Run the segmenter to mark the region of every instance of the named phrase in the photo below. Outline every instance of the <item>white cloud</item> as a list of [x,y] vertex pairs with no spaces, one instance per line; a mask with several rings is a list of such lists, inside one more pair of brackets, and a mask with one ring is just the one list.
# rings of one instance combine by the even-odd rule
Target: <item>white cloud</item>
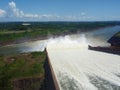
[[9,9],[5,10],[7,11],[0,9],[0,17],[5,17],[14,18],[18,20],[41,20],[46,21],[47,20],[56,21],[54,20],[59,21],[57,20],[62,21],[64,20],[65,21],[81,21],[90,20],[94,20],[97,18],[90,16],[86,15],[86,12],[82,12],[78,15],[74,16],[76,15],[64,15],[50,14],[36,14],[26,13],[22,10],[19,9],[14,1],[12,1],[8,3]]
[[76,20],[78,18],[75,16],[69,16],[71,15],[66,16],[62,16],[54,14],[36,14],[24,13],[22,10],[18,9],[16,3],[12,1],[13,2],[9,2],[9,4],[8,4],[10,8],[9,12],[9,14],[10,12],[9,17],[14,17],[23,18],[27,18],[34,19],[32,18],[36,19],[40,19],[44,20],[42,19],[49,20],[56,20],[54,19],[59,20],[74,20],[72,19]]
[[120,16],[110,16],[108,17],[114,20],[120,20]]
[[87,14],[85,12],[81,12],[81,16],[85,16]]
[[30,18],[50,18],[51,16],[52,15],[45,14],[41,15],[35,14],[25,13],[21,10],[17,8],[16,3],[12,1],[13,2],[10,2],[8,3],[9,7],[9,14],[10,12],[9,17],[17,17]]
[[0,17],[4,17],[5,16],[6,12],[5,10],[0,9]]
[[69,21],[73,21],[78,20],[78,17],[73,15],[66,15],[68,16],[63,16],[62,20],[63,19]]
[[37,14],[24,14],[23,17],[28,18],[39,18],[39,15]]
[[12,1],[13,2],[10,2],[8,3],[9,7],[9,11],[8,11],[10,15],[8,16],[13,17],[23,17],[24,16],[24,12],[21,10],[20,10],[16,7],[16,3]]
[[5,10],[0,9],[0,18],[1,16],[8,17],[12,17],[18,19],[22,20],[20,19],[24,19],[28,20],[26,19],[31,20],[52,20],[50,21],[54,20],[58,20],[73,21],[82,20],[91,19],[91,17],[86,16],[86,13],[85,12],[81,12],[80,15],[76,16],[72,15],[66,15],[62,16],[55,14],[36,14],[26,13],[22,10],[19,9],[14,1],[12,1],[8,3],[9,9],[5,11]]
[[13,2],[9,2],[9,6],[12,8],[16,8],[16,6],[15,2],[11,1]]

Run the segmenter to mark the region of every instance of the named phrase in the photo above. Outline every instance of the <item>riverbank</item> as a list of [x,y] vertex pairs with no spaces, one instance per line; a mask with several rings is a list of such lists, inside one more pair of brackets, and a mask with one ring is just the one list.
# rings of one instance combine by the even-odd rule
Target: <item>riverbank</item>
[[46,52],[34,52],[30,53],[26,53],[14,55],[0,55],[0,90],[39,90],[41,87],[43,83],[45,76],[44,65],[46,57]]
[[[40,36],[42,35],[31,37],[23,37],[19,39],[14,40],[0,41],[0,47],[3,46],[7,45],[16,44],[27,42],[30,42],[40,40],[44,40],[48,39],[52,37],[52,38],[61,36],[70,35],[71,35],[83,33],[86,31],[82,31],[80,32],[65,32],[61,34],[62,33],[54,35],[50,34],[52,35],[48,35]],[[102,29],[107,28],[113,27],[114,26],[110,26],[106,27],[103,27],[91,30],[93,31]],[[90,29],[88,32],[91,31]]]
[[44,40],[49,38],[44,36],[40,36],[38,37],[27,38],[23,38],[15,40],[11,40],[0,42],[0,47],[3,46],[7,45],[16,44],[27,42],[35,41],[40,40]]
[[120,47],[102,47],[98,46],[100,47],[95,47],[89,46],[88,49],[91,50],[102,52],[106,53],[117,54],[115,55],[120,55]]
[[0,23],[0,46],[8,45],[9,44],[16,44],[26,42],[38,40],[42,40],[47,39],[52,36],[54,37],[63,35],[62,36],[66,35],[79,33],[83,32],[87,32],[100,29],[101,28],[112,27],[118,25],[120,25],[120,23],[118,22],[30,22],[30,25],[28,26],[24,26],[22,22],[12,22],[8,23]]

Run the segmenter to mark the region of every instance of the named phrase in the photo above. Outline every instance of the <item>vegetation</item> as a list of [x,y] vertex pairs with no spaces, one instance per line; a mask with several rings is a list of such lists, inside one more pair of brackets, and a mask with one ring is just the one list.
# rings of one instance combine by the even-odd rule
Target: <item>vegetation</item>
[[22,22],[15,22],[10,23],[0,23],[0,42],[11,41],[27,38],[27,39],[31,38],[42,37],[47,37],[48,35],[52,35],[54,36],[59,35],[63,35],[73,33],[82,32],[90,30],[94,30],[95,29],[109,26],[120,25],[120,22],[28,22],[32,25],[22,25]]
[[119,37],[120,37],[120,32],[119,32],[114,36]]
[[20,80],[27,78],[40,78],[41,80],[41,82],[37,82],[39,81],[32,83],[35,85],[27,87],[32,89],[27,89],[30,90],[37,90],[34,88],[40,88],[41,83],[42,84],[44,77],[44,69],[43,67],[45,60],[46,55],[45,52],[31,52],[33,53],[28,53],[16,55],[8,55],[10,56],[3,55],[5,56],[1,55],[0,56],[0,90],[14,90],[12,89],[14,88],[13,81],[16,80],[22,79]]

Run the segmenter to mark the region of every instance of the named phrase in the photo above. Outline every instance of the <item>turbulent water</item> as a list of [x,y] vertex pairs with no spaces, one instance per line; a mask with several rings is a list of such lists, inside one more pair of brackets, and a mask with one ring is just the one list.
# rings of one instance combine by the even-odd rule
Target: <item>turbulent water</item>
[[[0,54],[13,54],[27,52],[39,51],[43,51],[45,48],[49,40],[36,40],[38,41],[34,41],[28,42],[27,41],[24,43],[14,44],[1,47],[0,48]],[[89,43],[93,46],[99,46],[97,45],[104,46],[108,46],[108,44],[104,43],[112,36],[119,31],[120,31],[120,26],[113,26],[115,27],[111,27],[103,28],[98,30],[98,29],[93,31],[93,29],[91,32],[91,30],[88,32],[84,32],[85,36],[88,38],[90,38],[86,41],[91,42]],[[71,35],[72,38],[76,38],[76,37],[80,39],[79,36],[82,36],[78,34],[76,35]],[[84,35],[82,35],[83,36],[84,38]],[[94,38],[91,38],[92,37]]]
[[[58,39],[53,39],[49,40],[49,42],[47,46],[47,49],[48,55],[52,64],[59,86],[61,90],[120,90],[120,56],[118,55],[111,54],[100,52],[89,50],[88,49],[88,44],[96,43],[96,44],[104,42],[101,40],[99,40],[91,38],[88,39],[84,34],[77,36],[77,38],[73,37],[75,36],[69,37],[69,36],[57,38]],[[109,45],[106,43],[104,43],[105,46]],[[92,40],[93,40],[91,43],[89,42]]]

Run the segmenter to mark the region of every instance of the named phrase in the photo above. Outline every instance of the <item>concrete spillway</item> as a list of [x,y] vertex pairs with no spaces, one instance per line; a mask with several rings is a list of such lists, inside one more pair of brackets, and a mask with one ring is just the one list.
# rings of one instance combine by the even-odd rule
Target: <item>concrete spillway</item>
[[50,60],[56,78],[59,85],[60,90],[120,90],[120,56],[106,53],[88,50],[87,44],[85,38],[81,38],[83,39],[81,41],[71,40],[68,38],[61,38],[63,39],[58,39],[54,40],[49,43],[48,42],[47,48],[48,56]]

